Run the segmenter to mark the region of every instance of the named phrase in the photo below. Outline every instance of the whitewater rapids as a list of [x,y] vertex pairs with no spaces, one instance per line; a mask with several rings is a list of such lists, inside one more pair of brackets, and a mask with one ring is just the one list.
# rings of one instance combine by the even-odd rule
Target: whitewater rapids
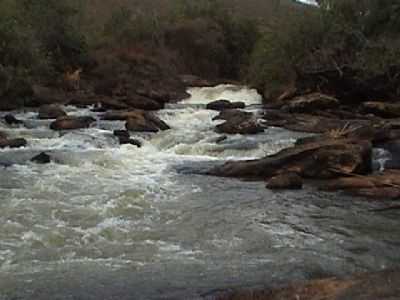
[[[220,135],[213,130],[221,121],[212,121],[217,112],[204,109],[207,103],[219,99],[245,102],[248,110],[259,113],[261,97],[255,90],[239,86],[221,85],[213,88],[189,88],[191,97],[179,103],[169,105],[158,114],[172,129],[155,134],[134,134],[143,144],[142,148],[118,144],[111,131],[125,127],[123,122],[102,121],[99,113],[73,107],[64,107],[69,115],[91,115],[98,120],[92,128],[59,134],[48,129],[49,121],[37,120],[37,113],[18,111],[15,116],[24,121],[25,127],[9,127],[0,122],[0,130],[12,137],[25,137],[29,143],[25,149],[0,149],[0,299],[195,299],[212,290],[233,287],[251,287],[329,275],[339,275],[368,270],[378,270],[399,263],[398,244],[400,233],[396,226],[398,216],[367,214],[373,204],[335,194],[325,194],[307,188],[303,191],[276,193],[266,190],[262,182],[242,182],[238,180],[195,175],[206,169],[230,159],[258,158],[292,145],[301,134],[272,127],[254,136],[228,135],[226,140],[216,143]],[[39,165],[29,162],[30,158],[44,151],[54,159],[49,165]]]

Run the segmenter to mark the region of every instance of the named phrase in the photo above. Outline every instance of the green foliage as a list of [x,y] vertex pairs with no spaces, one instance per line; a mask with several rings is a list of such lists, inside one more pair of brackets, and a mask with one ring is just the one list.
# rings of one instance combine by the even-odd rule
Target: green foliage
[[264,33],[253,53],[247,76],[250,82],[261,88],[272,90],[281,90],[289,85],[301,74],[311,71],[336,70],[340,73],[343,68],[356,70],[360,80],[364,80],[378,76],[386,76],[390,78],[399,77],[391,70],[399,69],[400,63],[399,37],[400,13],[400,5],[394,0],[383,1],[375,0],[326,0],[320,2],[320,8],[312,8],[289,15],[285,11]]
[[33,81],[53,81],[57,72],[64,72],[66,67],[82,65],[87,57],[87,50],[84,36],[80,32],[75,19],[77,12],[69,2],[54,0],[1,0],[0,6],[0,97],[24,98],[30,95],[30,87]]
[[[179,25],[196,21],[201,24],[208,22],[209,26],[203,26],[203,30],[199,27],[203,32],[193,32],[193,36],[187,36],[187,44],[191,40],[195,42],[199,41],[198,36],[202,36],[201,40],[209,42],[203,43],[204,49],[200,54],[200,58],[208,53],[208,57],[203,58],[212,62],[220,68],[217,75],[229,78],[238,78],[242,73],[248,63],[251,53],[259,37],[259,32],[258,25],[254,20],[250,20],[240,16],[231,8],[216,0],[200,0],[196,1],[186,0],[180,0],[175,3],[174,13],[172,15],[172,23]],[[220,38],[217,38],[218,31]]]
[[52,59],[55,67],[60,71],[69,66],[73,66],[82,65],[87,58],[87,47],[85,37],[78,27],[77,17],[78,15],[78,6],[80,1],[75,1],[74,5],[70,1],[48,0],[17,0],[22,17],[29,27],[33,28],[35,37],[40,42],[43,49]]
[[122,6],[115,9],[107,21],[104,26],[103,33],[105,39],[103,43],[115,45],[128,46],[138,42],[142,42],[144,41],[159,44],[162,42],[162,29],[161,18],[156,14],[145,14],[139,10],[135,11],[124,6]]

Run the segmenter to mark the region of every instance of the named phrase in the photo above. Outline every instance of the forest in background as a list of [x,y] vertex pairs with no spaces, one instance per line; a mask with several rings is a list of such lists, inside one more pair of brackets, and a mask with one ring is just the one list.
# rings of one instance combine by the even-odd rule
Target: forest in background
[[150,58],[180,74],[189,73],[205,78],[225,78],[245,82],[258,88],[264,95],[266,100],[273,99],[292,88],[298,91],[318,90],[336,95],[341,98],[366,100],[376,98],[395,99],[399,96],[400,58],[399,52],[400,6],[395,0],[382,1],[376,0],[321,0],[319,7],[302,5],[289,0],[251,1],[185,0],[155,1],[43,0],[1,0],[0,8],[0,98],[12,98],[23,102],[32,95],[31,87],[33,83],[56,86],[60,77],[67,71],[82,67],[86,73],[99,65],[99,56],[116,56],[106,69],[113,70],[124,63],[118,55],[122,49],[128,49],[132,55]]

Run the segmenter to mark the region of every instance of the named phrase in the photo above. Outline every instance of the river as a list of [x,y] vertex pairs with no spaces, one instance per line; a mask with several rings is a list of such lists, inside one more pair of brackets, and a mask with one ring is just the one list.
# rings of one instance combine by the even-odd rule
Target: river
[[[212,88],[194,88],[189,90],[191,97],[183,102],[172,104],[157,114],[173,129],[155,134],[132,134],[143,142],[143,148],[129,145],[119,146],[111,130],[123,128],[124,122],[100,120],[100,113],[74,107],[65,107],[70,115],[92,115],[99,120],[89,129],[60,133],[48,130],[49,121],[37,120],[37,113],[18,111],[16,117],[24,120],[25,126],[9,127],[0,122],[0,129],[13,137],[24,137],[29,141],[26,148],[0,150],[0,300],[33,299],[83,299],[197,299],[213,291],[230,288],[271,286],[296,280],[382,269],[400,265],[398,216],[394,213],[371,213],[369,209],[377,207],[379,203],[352,198],[336,193],[323,193],[308,186],[302,191],[273,192],[266,189],[264,183],[199,175],[209,168],[230,159],[258,158],[292,145],[301,134],[273,127],[253,136],[229,135],[226,140],[216,143],[219,135],[213,131],[218,121],[211,120],[218,113],[204,109],[205,105],[216,98],[247,102],[247,110],[258,112],[261,98],[255,91],[244,87],[223,85]],[[52,163],[45,165],[30,163],[30,158],[43,151],[51,155]]]

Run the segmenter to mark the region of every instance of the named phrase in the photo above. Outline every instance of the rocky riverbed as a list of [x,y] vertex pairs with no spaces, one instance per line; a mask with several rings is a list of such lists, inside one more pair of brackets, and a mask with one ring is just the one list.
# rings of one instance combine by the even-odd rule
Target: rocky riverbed
[[[386,269],[399,265],[398,242],[400,235],[397,210],[375,211],[396,204],[398,177],[396,170],[375,173],[396,165],[397,120],[366,114],[338,116],[339,110],[329,113],[335,100],[326,97],[301,104],[300,98],[292,107],[265,111],[259,93],[243,86],[221,85],[215,87],[189,89],[190,98],[162,104],[163,110],[152,111],[126,106],[118,110],[118,101],[76,101],[29,110],[17,110],[1,114],[0,135],[0,222],[0,299],[194,299],[204,297],[219,289],[272,287],[296,281]],[[265,188],[265,180],[278,182],[279,192]],[[358,190],[360,197],[346,196],[340,190]],[[287,190],[293,183],[301,191]],[[319,109],[326,109],[325,116],[317,115]],[[366,201],[366,196],[378,200],[377,194],[382,201]]]

